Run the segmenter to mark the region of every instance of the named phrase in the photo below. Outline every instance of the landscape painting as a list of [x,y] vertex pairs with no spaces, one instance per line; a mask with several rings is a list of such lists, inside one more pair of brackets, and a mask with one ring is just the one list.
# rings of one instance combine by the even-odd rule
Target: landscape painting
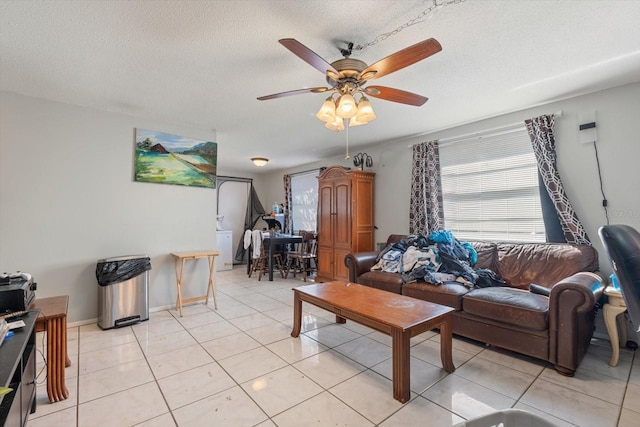
[[154,183],[216,188],[217,150],[216,142],[210,142],[153,131],[141,129],[136,129],[135,138],[135,181]]

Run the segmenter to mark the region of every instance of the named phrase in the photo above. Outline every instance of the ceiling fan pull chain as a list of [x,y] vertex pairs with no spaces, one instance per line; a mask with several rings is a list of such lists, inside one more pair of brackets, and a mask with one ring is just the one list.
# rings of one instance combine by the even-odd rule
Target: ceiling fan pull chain
[[350,158],[349,151],[349,127],[347,124],[346,129],[346,149],[345,160],[347,160]]
[[380,34],[373,41],[360,45],[354,46],[353,49],[361,51],[378,43],[378,42],[386,40],[388,38],[397,34],[408,27],[425,21],[419,21],[436,9],[452,4],[457,4],[465,2],[467,0],[446,0],[442,1],[432,0],[432,4],[425,10],[421,12],[418,16],[414,18],[392,31]]

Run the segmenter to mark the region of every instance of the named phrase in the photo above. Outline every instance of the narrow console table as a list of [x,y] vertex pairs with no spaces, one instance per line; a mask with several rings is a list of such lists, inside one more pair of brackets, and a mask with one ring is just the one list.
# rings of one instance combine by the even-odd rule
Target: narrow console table
[[[220,251],[208,250],[204,250],[202,251],[196,251],[172,253],[171,254],[174,258],[175,270],[177,285],[177,294],[176,307],[179,311],[180,316],[182,317],[182,307],[183,303],[199,301],[204,300],[206,305],[208,302],[210,292],[213,294],[214,306],[217,311],[217,303],[215,283],[214,284],[213,273],[215,270],[215,258],[220,255]],[[207,257],[209,265],[209,276],[206,295],[184,299],[182,297],[183,274],[186,260],[193,259],[193,260]]]
[[8,427],[25,426],[27,422],[28,414],[36,411],[36,389],[35,378],[36,374],[35,341],[35,325],[38,311],[30,311],[16,320],[21,320],[25,323],[24,327],[13,330],[14,336],[7,338],[0,348],[0,386],[13,389],[12,391],[0,397],[0,425]]
[[69,297],[65,295],[53,297],[37,299],[29,306],[30,310],[40,310],[36,325],[36,332],[46,331],[47,339],[47,392],[49,400],[52,403],[60,401],[68,398],[69,394],[65,381],[65,367],[70,366],[71,363],[67,353],[67,317],[68,301]]

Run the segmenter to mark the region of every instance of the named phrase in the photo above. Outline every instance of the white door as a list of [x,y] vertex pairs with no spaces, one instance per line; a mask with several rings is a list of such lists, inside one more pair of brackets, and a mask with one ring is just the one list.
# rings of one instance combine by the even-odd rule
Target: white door
[[227,181],[218,186],[218,215],[224,216],[222,223],[223,230],[228,231],[232,231],[232,261],[235,257],[235,253],[241,240],[244,235],[244,224],[247,207],[247,202],[250,191],[250,182],[246,182]]

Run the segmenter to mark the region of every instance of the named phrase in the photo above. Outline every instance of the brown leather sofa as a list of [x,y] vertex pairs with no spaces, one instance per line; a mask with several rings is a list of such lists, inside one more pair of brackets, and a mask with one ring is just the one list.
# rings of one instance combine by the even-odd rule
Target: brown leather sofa
[[[345,256],[345,264],[349,270],[349,280],[353,282],[455,308],[452,332],[462,336],[548,361],[563,375],[572,376],[586,352],[594,331],[594,319],[603,288],[602,279],[593,272],[598,270],[598,253],[592,246],[584,245],[537,243],[471,242],[478,254],[478,260],[474,268],[489,268],[505,280],[507,286],[471,289],[458,282],[448,282],[438,285],[422,282],[403,283],[400,273],[369,270],[376,262],[378,252],[354,253]],[[549,296],[529,291],[531,283],[550,289]],[[394,243],[406,236],[390,235],[387,243]]]

